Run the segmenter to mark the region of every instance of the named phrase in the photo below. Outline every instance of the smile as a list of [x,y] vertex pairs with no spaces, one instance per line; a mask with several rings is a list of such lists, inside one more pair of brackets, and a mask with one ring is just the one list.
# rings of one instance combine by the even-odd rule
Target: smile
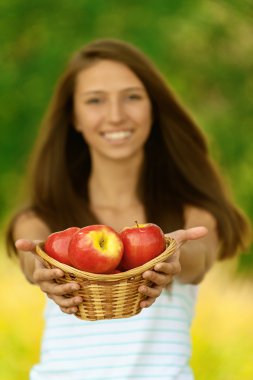
[[133,133],[133,131],[128,130],[126,131],[119,131],[107,132],[103,132],[102,135],[106,140],[111,141],[118,141],[125,140],[131,137]]

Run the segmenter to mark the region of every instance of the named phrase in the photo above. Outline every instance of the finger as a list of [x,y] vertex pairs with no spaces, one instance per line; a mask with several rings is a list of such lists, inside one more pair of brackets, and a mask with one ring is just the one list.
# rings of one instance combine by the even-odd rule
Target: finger
[[154,270],[157,272],[165,274],[174,275],[179,274],[181,270],[181,266],[179,261],[178,258],[175,258],[171,257],[170,260],[171,261],[159,263],[155,265]]
[[66,307],[60,307],[60,308],[62,311],[63,312],[67,314],[75,314],[78,310],[78,308],[76,307],[64,308]]
[[46,282],[42,282],[40,286],[41,290],[48,294],[51,294],[57,296],[63,296],[71,293],[80,289],[80,286],[77,284],[73,283],[69,283],[60,285],[54,282],[44,281]]
[[188,240],[195,240],[203,237],[207,235],[208,231],[208,229],[207,228],[203,226],[198,226],[200,227],[195,227],[183,230],[178,230],[164,236],[169,236],[175,239],[179,244],[182,243],[186,242]]
[[165,286],[171,282],[172,280],[172,275],[165,274],[154,272],[156,271],[147,271],[143,273],[143,278],[150,280],[153,283],[157,285],[164,286]]
[[56,269],[39,268],[34,271],[34,276],[33,274],[34,280],[37,284],[38,283],[46,281],[50,281],[55,280],[63,276],[64,274],[64,272],[58,268]]
[[79,296],[67,298],[63,296],[54,296],[52,299],[62,308],[68,308],[75,307],[81,303],[82,303],[82,298]]
[[42,242],[43,241],[38,240],[34,240],[22,239],[18,239],[15,243],[16,248],[21,251],[28,251],[34,253],[36,253],[36,245]]
[[159,296],[160,296],[161,293],[163,288],[162,286],[156,285],[153,287],[152,288],[144,285],[141,285],[138,290],[139,290],[140,293],[148,297],[155,298]]
[[156,301],[156,297],[152,298],[151,297],[143,301],[141,301],[140,306],[141,308],[145,308],[149,307]]

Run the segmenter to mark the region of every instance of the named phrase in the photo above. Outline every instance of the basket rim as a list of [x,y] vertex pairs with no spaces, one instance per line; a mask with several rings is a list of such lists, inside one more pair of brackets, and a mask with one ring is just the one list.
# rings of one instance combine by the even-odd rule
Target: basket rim
[[154,265],[167,259],[176,251],[177,247],[177,243],[175,239],[171,237],[165,236],[166,243],[167,247],[162,253],[153,259],[142,265],[132,269],[123,272],[112,274],[99,274],[83,271],[62,263],[49,256],[43,249],[44,247],[44,242],[37,243],[35,251],[37,255],[44,260],[53,266],[58,268],[62,270],[63,272],[74,275],[74,276],[88,280],[112,281],[130,278],[141,274],[147,270],[153,269]]

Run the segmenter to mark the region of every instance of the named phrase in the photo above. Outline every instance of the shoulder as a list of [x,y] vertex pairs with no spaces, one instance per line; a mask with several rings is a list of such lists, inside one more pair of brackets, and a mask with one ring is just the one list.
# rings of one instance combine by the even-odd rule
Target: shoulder
[[202,208],[197,207],[192,205],[186,205],[184,209],[185,228],[189,228],[197,226],[204,226],[208,228],[210,230],[216,230],[217,224],[217,222],[214,216],[208,211]]
[[47,224],[32,211],[26,211],[16,216],[13,225],[13,236],[15,240],[22,238],[29,239],[35,239],[44,240],[51,232]]

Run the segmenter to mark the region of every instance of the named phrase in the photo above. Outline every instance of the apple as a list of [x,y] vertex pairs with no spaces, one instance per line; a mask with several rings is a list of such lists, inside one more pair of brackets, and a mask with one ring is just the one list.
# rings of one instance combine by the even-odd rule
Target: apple
[[69,265],[71,265],[71,263],[68,256],[68,250],[70,241],[72,237],[80,228],[76,227],[71,227],[61,231],[55,232],[49,235],[45,242],[44,248],[46,253],[51,257],[62,263]]
[[120,270],[116,268],[117,269],[115,269],[111,272],[107,274],[115,274],[122,273],[122,271],[120,271]]
[[136,221],[136,225],[129,227],[125,227],[119,234],[123,242],[124,248],[124,252],[123,257],[120,266],[126,270],[128,270],[140,266],[161,254],[166,248],[166,243],[163,231],[161,229],[158,225],[152,223],[138,224]]
[[117,232],[109,226],[103,225],[90,225],[82,228],[74,234],[70,242],[68,255],[71,262],[74,267],[81,270],[94,273],[111,273],[119,264],[123,255],[123,244]]

